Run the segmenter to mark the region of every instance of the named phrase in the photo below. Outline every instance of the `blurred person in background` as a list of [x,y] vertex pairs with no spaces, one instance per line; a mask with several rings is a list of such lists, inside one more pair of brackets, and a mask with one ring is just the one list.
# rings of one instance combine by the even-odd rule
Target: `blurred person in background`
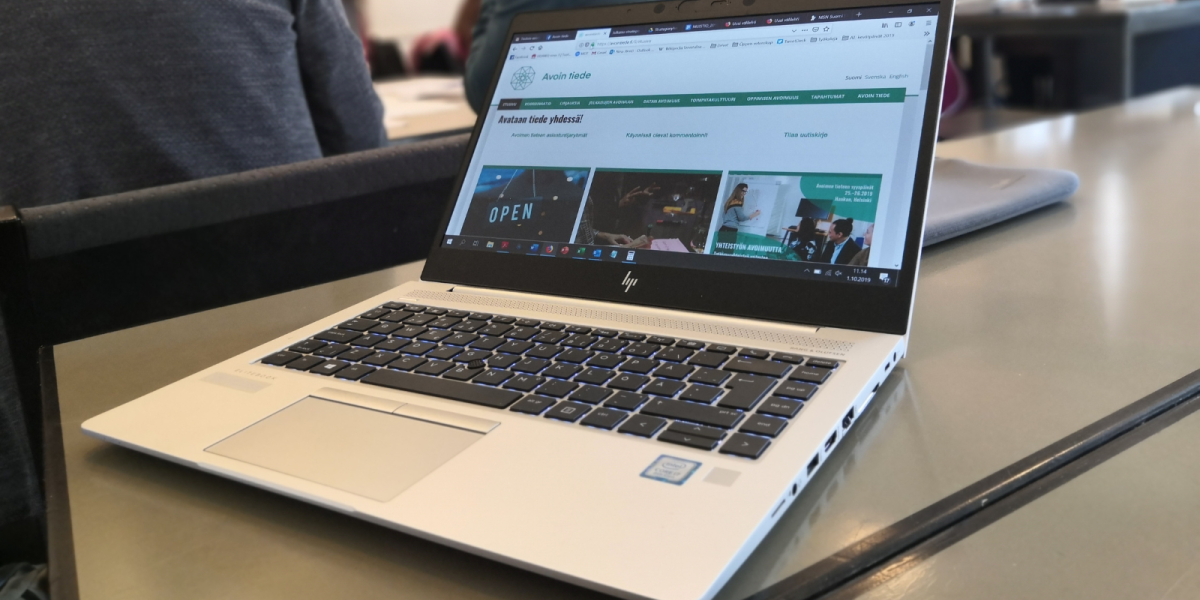
[[118,2],[85,2],[81,0],[28,0],[0,3],[0,128],[0,205],[39,206],[381,147],[386,142],[380,102],[373,90],[359,39],[354,35],[340,0],[122,0]]

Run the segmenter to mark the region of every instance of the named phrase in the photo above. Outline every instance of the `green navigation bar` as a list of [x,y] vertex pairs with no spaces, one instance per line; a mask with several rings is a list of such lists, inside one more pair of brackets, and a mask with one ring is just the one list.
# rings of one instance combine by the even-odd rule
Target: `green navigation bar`
[[[697,94],[544,98],[520,99],[519,110],[532,110],[598,109],[613,108],[668,108],[718,106],[746,106],[806,104],[901,103],[905,101],[906,88],[879,88],[875,89],[857,89]],[[514,108],[511,101],[501,101],[501,109]]]

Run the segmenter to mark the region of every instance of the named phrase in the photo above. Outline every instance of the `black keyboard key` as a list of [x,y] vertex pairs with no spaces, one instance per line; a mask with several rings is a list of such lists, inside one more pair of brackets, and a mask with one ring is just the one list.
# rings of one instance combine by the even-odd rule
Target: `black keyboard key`
[[655,379],[643,389],[643,393],[659,396],[671,397],[684,388],[685,384],[679,381],[668,379]]
[[370,333],[374,333],[382,335],[389,335],[403,329],[404,325],[397,323],[383,322],[369,330]]
[[787,353],[775,353],[772,360],[793,364],[800,364],[804,362],[804,358],[803,356]]
[[529,319],[522,318],[515,321],[516,325],[523,327],[529,327],[534,328],[538,327],[541,323],[537,320]]
[[439,342],[453,335],[451,331],[432,329],[416,337],[415,339],[420,341]]
[[779,363],[753,358],[746,358],[738,357],[729,361],[723,366],[723,370],[739,373],[744,373],[779,378],[792,367],[785,363]]
[[661,345],[668,346],[674,345],[676,341],[674,338],[659,336],[650,336],[647,340],[648,343]]
[[726,361],[728,356],[720,353],[706,352],[701,352],[694,355],[688,362],[693,365],[704,367],[718,367]]
[[326,361],[320,365],[310,369],[310,372],[316,373],[322,375],[331,375],[351,365],[349,363],[338,360],[329,360],[331,361]]
[[423,374],[437,376],[451,369],[455,366],[452,362],[437,360],[430,360],[412,372]]
[[318,334],[313,337],[316,339],[329,342],[344,343],[348,343],[360,337],[360,333],[352,331],[336,329],[332,329]]
[[402,329],[395,331],[391,334],[393,337],[414,338],[428,331],[427,327],[414,326],[410,325],[402,328]]
[[799,381],[817,384],[825,382],[828,378],[832,371],[826,368],[807,366],[802,366],[797,368],[790,374],[789,379],[795,381]]
[[560,379],[568,379],[584,369],[578,365],[560,362],[554,364],[549,368],[543,372],[543,375]]
[[616,367],[622,363],[625,359],[620,355],[605,353],[595,355],[586,363],[590,366],[607,369],[611,369]]
[[699,342],[686,340],[682,340],[676,343],[676,347],[688,349],[695,351],[699,351],[705,349],[705,344]]
[[530,327],[518,327],[507,332],[506,336],[512,339],[524,341],[528,340],[539,334],[540,330]]
[[722,446],[719,452],[723,454],[727,454],[749,458],[756,459],[766,450],[770,443],[769,439],[740,433],[736,433]]
[[341,370],[336,373],[336,377],[349,380],[355,381],[376,370],[373,368],[365,365],[355,364]]
[[456,333],[442,342],[449,345],[466,346],[474,342],[480,337],[475,334],[467,333]]
[[810,358],[807,362],[807,366],[812,366],[830,369],[836,369],[839,365],[838,361],[816,358]]
[[470,312],[466,311],[452,309],[446,311],[446,315],[448,316],[460,318],[460,319],[469,316]]
[[603,400],[614,393],[610,390],[600,387],[588,385],[584,385],[572,394],[570,398],[575,401],[584,402],[591,404],[597,404],[603,401]]
[[386,336],[368,333],[350,342],[352,344],[356,346],[371,347],[388,339]]
[[364,313],[359,317],[372,320],[377,320],[381,317],[390,314],[392,311],[386,308],[380,307]]
[[431,328],[444,329],[449,329],[460,323],[463,320],[453,317],[441,317],[427,324],[427,326]]
[[576,334],[592,334],[592,329],[588,327],[581,326],[575,325],[567,326],[565,330],[569,333]]
[[344,344],[338,344],[329,344],[318,350],[313,353],[315,355],[330,358],[338,355],[351,349],[351,346]]
[[746,420],[738,431],[761,435],[769,437],[776,437],[787,425],[788,421],[784,419],[768,416],[755,414],[748,416]]
[[484,350],[493,350],[507,342],[507,340],[501,338],[484,337],[468,345],[472,348]]
[[533,415],[540,415],[547,409],[556,404],[557,400],[540,396],[529,395],[523,398],[512,406],[510,410],[517,412]]
[[291,361],[284,365],[287,369],[303,370],[307,370],[313,367],[321,364],[325,362],[325,359],[315,356],[304,356]]
[[567,338],[568,334],[558,331],[544,331],[531,339],[538,343],[555,344]]
[[644,341],[646,337],[644,334],[641,334],[626,332],[619,334],[619,338],[625,340],[639,342]]
[[562,342],[562,345],[577,348],[587,348],[596,342],[598,338],[588,335],[580,334],[572,335]]
[[407,304],[404,307],[405,310],[416,313],[421,313],[425,311],[427,307],[421,305]]
[[550,363],[548,360],[536,358],[526,358],[521,361],[512,367],[512,370],[518,372],[531,374],[540,372],[547,367]]
[[708,406],[695,403],[669,399],[653,398],[641,410],[642,414],[669,418],[729,429],[737,424],[743,417],[743,413],[733,409]]
[[618,331],[609,329],[594,329],[592,332],[593,335],[604,338],[612,338],[618,335],[619,333]]
[[428,359],[414,356],[403,356],[400,358],[395,360],[388,364],[388,368],[406,371],[410,371],[421,366],[428,361]]
[[689,447],[709,451],[714,450],[719,443],[719,440],[673,432],[668,429],[660,435],[657,439],[662,442],[670,443]]
[[401,355],[399,354],[388,352],[375,352],[369,357],[361,361],[363,364],[373,366],[380,367],[385,366],[401,357]]
[[574,380],[583,383],[594,384],[599,385],[604,383],[616,374],[613,371],[600,368],[589,368],[577,376]]
[[785,382],[776,389],[774,394],[782,397],[803,400],[808,400],[817,391],[818,387],[812,384],[801,382]]
[[383,305],[383,308],[387,308],[393,310],[399,310],[404,309],[405,303],[397,302],[388,302]]
[[620,366],[620,370],[639,374],[648,374],[661,364],[656,361],[644,358],[634,358],[625,362]]
[[650,381],[650,378],[635,374],[629,374],[621,373],[607,384],[607,387],[618,390],[635,391]]
[[579,364],[583,363],[591,358],[593,354],[589,351],[576,348],[572,348],[563,352],[557,356],[557,360],[560,361],[575,364]]
[[413,316],[415,314],[407,311],[398,310],[379,318],[380,320],[390,322],[401,322]]
[[699,383],[713,385],[720,385],[732,375],[726,372],[708,368],[700,368],[687,380],[694,383]]
[[492,323],[512,324],[516,322],[516,320],[514,317],[506,316],[496,316],[491,319]]
[[733,354],[737,351],[737,347],[735,346],[723,344],[712,344],[708,346],[707,351],[710,352],[725,354]]
[[551,408],[544,416],[549,418],[574,423],[581,418],[591,410],[590,406],[585,404],[568,401],[564,401]]
[[461,322],[455,325],[451,328],[453,331],[460,332],[474,333],[488,324],[484,321],[472,320],[469,319]]
[[649,357],[661,349],[661,346],[655,344],[643,343],[633,343],[623,350],[625,355],[641,357]]
[[501,354],[493,357],[486,361],[489,366],[501,369],[507,369],[519,361],[524,360],[519,355]]
[[282,366],[292,361],[301,357],[301,354],[289,351],[280,351],[263,358],[259,361],[264,364],[276,366]]
[[509,379],[504,385],[505,388],[518,390],[523,392],[527,392],[531,391],[543,383],[546,380],[542,377],[535,375],[518,374]]
[[729,389],[717,406],[742,410],[750,410],[761,400],[775,383],[775,379],[761,376],[749,375],[736,375],[724,386]]
[[451,360],[464,351],[461,348],[453,346],[442,346],[426,354],[427,357],[442,360]]
[[310,339],[293,345],[289,349],[290,351],[298,353],[313,353],[325,346],[326,346],[326,343],[318,340]]
[[677,364],[668,364],[660,367],[653,373],[657,377],[664,377],[669,379],[684,380],[695,368],[689,365]]
[[437,344],[423,341],[416,341],[418,342],[413,342],[403,347],[401,351],[408,354],[418,355],[422,355],[438,347]]
[[357,318],[345,322],[339,325],[338,328],[348,330],[362,332],[366,331],[380,324],[378,321],[367,319]]
[[493,356],[493,353],[487,351],[470,349],[463,352],[454,357],[456,362],[461,362],[465,363],[475,361],[485,361],[489,359]]
[[490,369],[473,379],[473,383],[497,386],[503,383],[507,380],[513,377],[513,373],[504,370],[494,369]]
[[361,378],[361,382],[409,392],[419,393],[497,408],[506,408],[518,400],[523,395],[517,392],[444,379],[399,372],[388,369],[382,369]]
[[[528,342],[511,340],[496,348],[496,351],[511,354],[521,354],[534,347],[534,344]],[[539,358],[550,358],[536,355],[530,355]]]
[[415,315],[405,320],[404,323],[407,324],[419,326],[423,326],[438,319],[436,316],[423,314],[415,314]]
[[448,312],[446,309],[430,307],[425,309],[424,311],[426,314],[430,314],[439,316],[444,315]]
[[469,316],[470,319],[488,321],[492,319],[494,315],[485,313],[471,313]]
[[675,362],[684,362],[694,354],[694,351],[688,349],[676,347],[668,347],[670,348],[665,348],[655,355],[655,358],[659,360]]
[[400,338],[391,338],[373,346],[372,348],[377,351],[383,351],[394,352],[406,345],[410,343],[409,340]]
[[532,347],[533,349],[528,352],[527,356],[535,358],[539,358],[548,359],[552,358],[564,350],[562,347],[551,344],[540,344],[536,346],[529,342],[511,342],[509,343],[527,344],[526,349]]
[[668,431],[680,434],[695,436],[716,440],[722,440],[726,435],[726,431],[722,429],[680,422],[675,422],[668,427]]
[[769,351],[743,348],[738,354],[743,357],[758,359],[767,359],[770,355]]
[[788,418],[794,417],[803,407],[804,403],[800,401],[772,396],[762,403],[757,412],[763,414]]
[[552,379],[547,381],[535,390],[535,393],[556,398],[561,398],[568,395],[577,388],[579,384],[572,382],[556,379]]
[[474,368],[463,365],[460,364],[444,374],[443,377],[449,379],[460,381],[467,381],[471,379],[484,371],[484,368]]
[[565,327],[563,324],[550,322],[546,322],[541,324],[541,328],[544,330],[557,331],[562,331]]
[[710,404],[720,396],[724,392],[720,388],[703,385],[690,385],[679,397],[679,399],[702,403],[706,404]]
[[630,416],[618,430],[619,433],[625,433],[647,438],[651,437],[666,425],[667,421],[660,418],[638,414]]
[[500,323],[493,323],[479,330],[480,334],[492,336],[500,336],[515,328],[512,325]]
[[616,353],[630,343],[623,340],[609,338],[607,339],[602,339],[590,348],[594,351],[609,353]]
[[592,411],[581,423],[583,425],[607,430],[611,430],[623,421],[630,415],[627,412],[604,407],[600,407]]
[[650,399],[649,397],[638,393],[622,391],[615,394],[604,404],[607,406],[632,411],[636,410]]

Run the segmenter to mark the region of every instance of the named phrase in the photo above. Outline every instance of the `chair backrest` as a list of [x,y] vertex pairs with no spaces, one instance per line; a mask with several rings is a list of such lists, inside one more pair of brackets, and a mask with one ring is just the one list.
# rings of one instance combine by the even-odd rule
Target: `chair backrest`
[[41,455],[41,409],[37,357],[39,348],[159,320],[356,275],[426,257],[465,150],[467,136],[455,136],[109,196],[21,210],[0,206],[0,305],[16,378],[0,369],[0,406],[17,406],[12,389],[19,389],[19,410],[0,411],[0,422],[23,412],[34,460]]

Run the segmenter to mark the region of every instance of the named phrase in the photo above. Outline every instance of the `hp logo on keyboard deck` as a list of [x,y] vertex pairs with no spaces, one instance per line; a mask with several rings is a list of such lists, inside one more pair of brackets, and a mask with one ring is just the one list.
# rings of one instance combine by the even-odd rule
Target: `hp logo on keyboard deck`
[[625,286],[625,292],[627,293],[631,287],[636,286],[638,280],[631,277],[632,272],[628,271],[621,284]]

